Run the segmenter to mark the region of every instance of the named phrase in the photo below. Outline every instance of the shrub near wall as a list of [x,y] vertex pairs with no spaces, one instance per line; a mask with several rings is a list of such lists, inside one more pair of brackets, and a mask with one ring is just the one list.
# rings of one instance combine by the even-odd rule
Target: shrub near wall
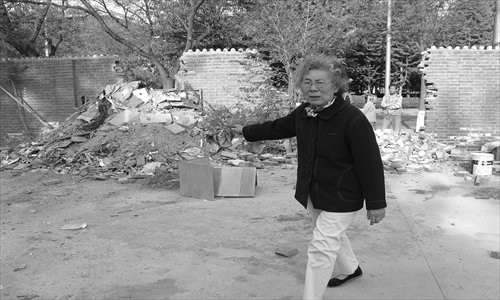
[[[96,57],[64,58],[30,59],[0,59],[0,84],[13,94],[13,83],[19,95],[48,122],[60,122],[72,114],[81,103],[81,97],[84,96],[90,99],[94,98],[103,90],[106,85],[119,82],[121,78],[113,69],[117,56],[100,56]],[[24,129],[21,120],[17,103],[4,92],[0,90],[0,135],[15,133],[22,133]],[[24,112],[30,132],[38,132],[42,124],[27,112]]]
[[453,144],[467,148],[475,151],[488,141],[494,140],[500,136],[500,52],[499,47],[494,48],[474,47],[453,48],[431,47],[424,55],[423,65],[428,93],[425,122],[426,131],[434,133],[438,139],[449,144]]
[[251,88],[253,83],[261,82],[263,79],[258,76],[259,72],[251,69],[258,68],[265,68],[265,64],[261,64],[254,58],[257,51],[253,50],[217,49],[191,51],[191,50],[182,54],[181,61],[181,68],[176,77],[176,86],[180,88],[185,88],[186,84],[195,89],[202,89],[204,101],[213,104],[223,105],[229,107],[235,104],[242,99],[249,96],[244,92],[245,88]]

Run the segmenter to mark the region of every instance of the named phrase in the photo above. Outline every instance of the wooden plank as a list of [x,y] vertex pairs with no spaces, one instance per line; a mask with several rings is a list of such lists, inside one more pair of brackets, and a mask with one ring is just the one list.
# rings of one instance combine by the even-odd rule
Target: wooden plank
[[54,127],[43,119],[42,116],[37,113],[28,103],[23,100],[16,97],[10,93],[3,87],[0,84],[0,89],[2,90],[9,96],[19,105],[26,109],[26,111],[27,111],[45,126],[49,128],[50,129],[54,129]]
[[208,161],[208,159],[192,159],[194,160],[182,161],[178,164],[179,169],[180,191],[181,195],[191,197],[200,198],[208,200],[214,200],[214,195],[213,172],[212,167]]

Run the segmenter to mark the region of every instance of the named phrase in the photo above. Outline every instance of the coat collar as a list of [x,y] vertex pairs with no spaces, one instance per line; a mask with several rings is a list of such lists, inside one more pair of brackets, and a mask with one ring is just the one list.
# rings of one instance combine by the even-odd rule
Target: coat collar
[[[316,118],[320,118],[324,120],[328,120],[329,119],[338,112],[345,107],[346,103],[343,98],[341,93],[336,93],[336,97],[334,103],[330,106],[323,110],[323,111],[319,112]],[[311,104],[306,103],[300,113],[300,116],[304,118],[313,118],[308,116],[305,110],[305,107],[309,106]]]

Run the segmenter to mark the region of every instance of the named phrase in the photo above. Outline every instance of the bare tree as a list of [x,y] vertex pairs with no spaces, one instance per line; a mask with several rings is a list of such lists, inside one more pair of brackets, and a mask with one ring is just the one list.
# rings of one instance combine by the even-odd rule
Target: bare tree
[[332,53],[341,51],[347,44],[350,36],[355,31],[346,23],[347,18],[339,13],[338,7],[325,1],[321,5],[317,1],[281,0],[277,1],[261,0],[248,15],[244,30],[257,48],[268,53],[272,61],[282,63],[286,72],[288,84],[288,93],[293,95],[293,72],[297,61],[309,53],[316,52]]
[[[172,88],[174,84],[174,76],[178,69],[179,64],[178,59],[183,51],[189,50],[197,41],[194,28],[197,14],[205,0],[166,1],[152,0],[133,1],[129,0],[84,0],[72,1],[70,5],[68,1],[46,1],[14,0],[5,2],[30,4],[42,6],[47,10],[52,6],[65,9],[77,14],[90,16],[96,20],[102,30],[113,39],[139,55],[149,60],[158,70],[164,88]],[[165,18],[176,15],[186,15],[185,19],[179,19],[185,26],[185,40],[184,47],[180,48],[178,44],[170,41],[161,40],[164,31],[170,30],[164,27],[167,23]],[[1,0],[0,13],[7,15],[3,0]],[[8,36],[14,44],[15,36],[11,30],[12,35]],[[8,21],[7,28],[6,32],[9,33]],[[41,25],[36,36],[42,29]],[[52,45],[57,45],[57,42]]]
[[6,5],[4,0],[0,0],[0,33],[4,41],[9,44],[20,53],[23,57],[38,57],[41,55],[35,44],[41,33],[44,22],[51,6],[51,1],[47,0],[44,2],[45,6],[38,14],[32,14],[35,18],[28,23],[32,26],[28,30],[24,30],[15,24],[14,23],[8,13]]

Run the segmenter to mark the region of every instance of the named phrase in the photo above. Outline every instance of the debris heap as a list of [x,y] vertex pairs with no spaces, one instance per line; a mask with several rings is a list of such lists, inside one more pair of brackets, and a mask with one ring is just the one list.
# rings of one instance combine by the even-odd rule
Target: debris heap
[[[178,161],[200,157],[207,157],[215,163],[262,168],[267,165],[280,165],[287,168],[295,168],[297,152],[295,139],[291,139],[250,143],[236,136],[230,127],[240,122],[228,111],[224,113],[225,117],[203,100],[199,91],[157,90],[148,88],[139,81],[106,86],[102,93],[95,99],[84,104],[73,114],[55,128],[42,133],[37,141],[21,145],[16,149],[3,149],[0,153],[1,164],[0,169],[26,170],[35,169],[51,169],[62,174],[72,174],[99,179],[113,178],[123,180],[151,175],[170,174],[175,178]],[[385,169],[401,172],[417,172],[423,170],[431,171],[437,169],[438,165],[448,160],[454,147],[436,142],[431,135],[422,132],[416,133],[411,130],[404,130],[397,135],[389,131],[375,130]]]
[[430,171],[435,170],[438,164],[445,162],[449,158],[451,150],[456,147],[440,143],[434,140],[432,136],[423,132],[414,132],[411,130],[404,130],[400,133],[395,133],[391,131],[386,131],[378,129],[375,132],[385,169],[388,170],[395,170],[399,172],[417,172],[423,170]]
[[7,169],[24,170],[36,168],[50,168],[62,174],[70,173],[97,178],[119,178],[124,176],[149,175],[159,168],[170,170],[174,168],[175,161],[180,159],[206,155],[204,147],[197,147],[195,152],[188,147],[199,146],[202,133],[195,126],[201,117],[202,111],[202,99],[196,91],[169,91],[148,89],[140,82],[127,83],[107,86],[97,99],[87,102],[55,129],[42,133],[37,141],[22,145],[15,151],[3,150],[1,154],[1,167]]

